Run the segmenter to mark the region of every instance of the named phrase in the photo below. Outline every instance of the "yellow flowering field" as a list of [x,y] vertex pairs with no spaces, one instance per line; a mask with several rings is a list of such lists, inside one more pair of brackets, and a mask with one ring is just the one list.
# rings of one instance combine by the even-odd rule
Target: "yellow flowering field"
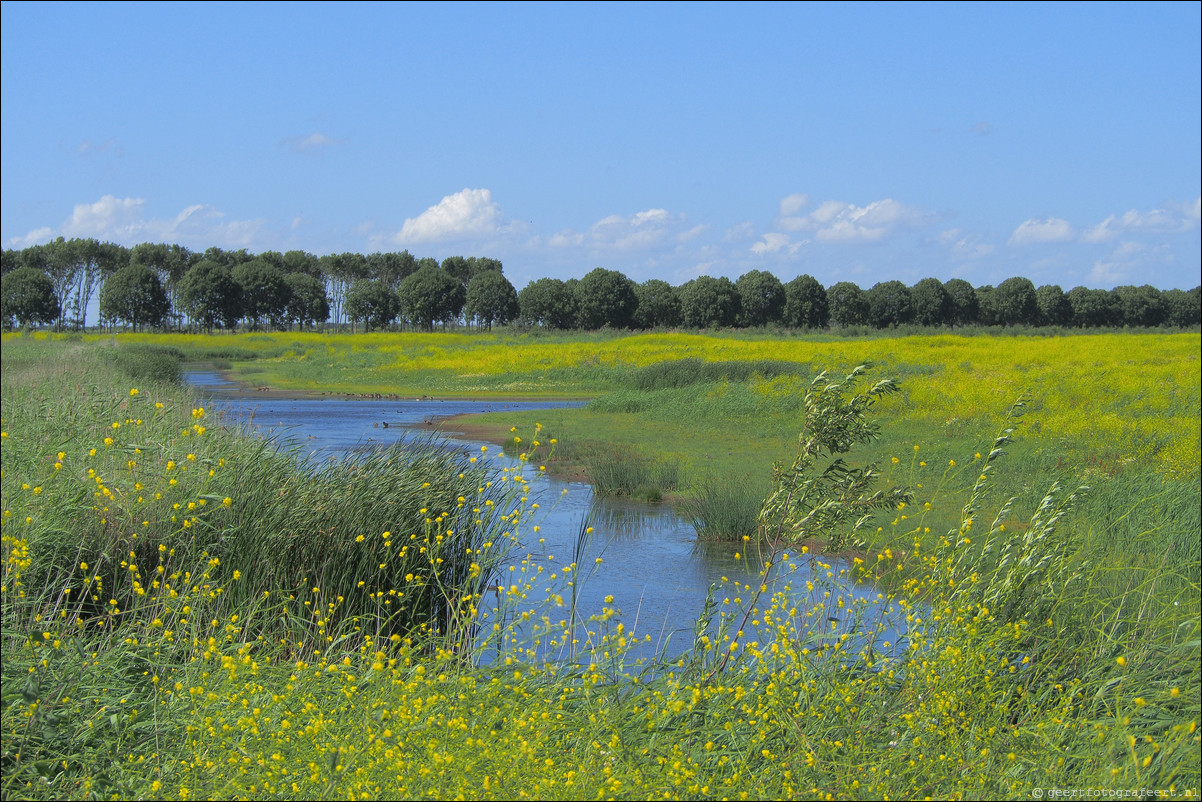
[[[1107,436],[1119,439],[1114,452],[1159,481],[1197,482],[1197,456],[1175,443],[1197,437],[1198,336],[1088,344],[1092,338],[927,342],[918,339],[812,343],[664,335],[584,339],[564,345],[534,342],[489,391],[522,377],[557,376],[617,408],[641,403],[631,384],[660,354],[711,361],[772,360],[836,367],[870,360],[901,377],[902,390],[873,409],[914,425],[876,455],[885,481],[917,476],[923,492],[881,520],[887,544],[839,562],[797,544],[768,546],[775,577],[738,576],[716,587],[684,657],[632,663],[622,657],[641,638],[633,613],[608,607],[580,622],[567,598],[543,592],[551,576],[577,576],[573,561],[529,554],[498,579],[506,539],[528,535],[540,520],[525,498],[524,466],[489,473],[484,459],[451,463],[431,454],[356,461],[339,470],[313,472],[217,425],[184,387],[155,381],[153,359],[113,358],[130,344],[5,338],[1,425],[3,713],[0,736],[4,798],[919,798],[1029,798],[1036,787],[1152,788],[1181,793],[1199,786],[1199,563],[1170,553],[1142,564],[1088,560],[1080,518],[1088,493],[1042,479],[1031,503],[1021,510],[993,490],[1006,468],[1005,407],[1024,390],[1031,408],[1015,432],[1043,444],[1025,455],[1046,462],[1058,444],[1095,455]],[[254,356],[248,380],[282,386],[272,371],[341,345],[284,338],[151,341],[215,360]],[[811,378],[786,372],[685,388],[736,429],[768,404],[783,407]],[[444,345],[435,336],[403,346],[426,351],[425,392],[474,392],[464,374],[525,345],[508,338]],[[925,465],[931,426],[952,439],[990,432],[955,464]],[[1161,495],[1117,496],[1105,494],[1129,521],[1153,506],[1136,551],[1156,539]],[[386,350],[349,337],[344,361],[367,374]],[[846,577],[896,580],[854,602],[829,583]],[[660,402],[635,412],[596,412],[609,419],[669,420]],[[954,524],[927,531],[954,491]],[[902,642],[879,624],[888,618],[906,622]],[[1101,435],[1055,404],[1099,419]],[[518,430],[528,442],[548,435],[531,426]]]

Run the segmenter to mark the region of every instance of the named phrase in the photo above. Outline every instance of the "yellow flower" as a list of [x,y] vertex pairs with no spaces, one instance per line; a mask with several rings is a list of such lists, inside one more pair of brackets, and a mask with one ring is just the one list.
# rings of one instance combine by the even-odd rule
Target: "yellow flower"
[[130,397],[135,397],[139,394],[139,390],[136,388],[132,388],[129,392]]
[[1118,656],[1116,660],[1117,665],[1121,667],[1125,667],[1127,662],[1125,656]]

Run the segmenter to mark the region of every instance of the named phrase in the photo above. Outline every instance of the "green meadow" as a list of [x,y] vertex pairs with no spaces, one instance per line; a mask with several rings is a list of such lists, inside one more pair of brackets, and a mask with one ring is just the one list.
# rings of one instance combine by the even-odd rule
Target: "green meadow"
[[[4,336],[3,343],[3,789],[5,798],[1029,798],[1035,788],[1199,788],[1200,335],[1190,334],[838,337],[743,331],[736,334],[488,334]],[[584,566],[510,551],[540,520],[526,498],[527,477],[541,467],[590,478],[598,491],[672,504],[697,523],[699,538],[741,540],[774,566],[786,589],[743,575],[715,589],[686,658],[632,664],[621,658],[638,636],[613,607],[579,621],[571,600],[539,594],[549,576],[578,577]],[[507,470],[426,448],[373,454],[320,470],[217,424],[179,378],[186,364],[215,366],[253,392],[452,397],[557,397],[587,400],[582,408],[486,416],[444,425],[481,434],[528,459]],[[852,612],[866,638],[833,634],[820,586],[799,604],[786,582],[804,564],[813,575],[877,580],[881,593]],[[870,625],[887,608],[909,621],[907,643],[882,645]]]

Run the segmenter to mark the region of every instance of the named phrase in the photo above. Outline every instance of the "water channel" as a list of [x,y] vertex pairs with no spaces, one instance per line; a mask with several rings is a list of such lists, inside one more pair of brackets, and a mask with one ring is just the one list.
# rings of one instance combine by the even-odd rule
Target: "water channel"
[[[539,502],[538,534],[527,533],[518,560],[528,555],[558,569],[571,562],[584,520],[594,529],[578,561],[582,569],[577,581],[579,619],[584,620],[609,606],[619,609],[625,629],[645,640],[631,653],[636,657],[650,657],[666,646],[667,655],[677,656],[691,648],[696,622],[712,586],[717,601],[743,599],[758,585],[762,563],[757,553],[745,554],[746,544],[699,542],[693,524],[677,515],[670,505],[645,503],[595,495],[587,483],[567,481],[527,468],[532,502]],[[488,412],[551,409],[581,402],[547,401],[488,401],[420,399],[296,398],[251,394],[213,371],[190,371],[185,376],[226,425],[248,425],[260,434],[290,443],[319,460],[337,459],[353,450],[392,446],[411,438],[438,435],[451,447],[475,454],[486,445],[494,455],[502,451],[498,445],[465,438],[444,422],[456,416]],[[880,594],[874,586],[838,581],[839,561],[825,560],[830,570],[805,557],[787,579],[798,608],[807,609],[821,603],[826,609],[825,636],[832,638],[862,627],[849,612]],[[899,636],[891,626],[880,638],[896,644]]]

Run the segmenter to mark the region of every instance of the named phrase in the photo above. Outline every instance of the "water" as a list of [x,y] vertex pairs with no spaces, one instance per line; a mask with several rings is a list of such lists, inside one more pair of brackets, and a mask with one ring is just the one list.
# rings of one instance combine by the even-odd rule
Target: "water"
[[[579,567],[576,583],[578,619],[585,629],[600,630],[586,620],[609,606],[621,610],[620,621],[639,641],[632,651],[634,657],[650,657],[666,645],[668,655],[679,656],[692,647],[695,625],[711,587],[716,586],[716,601],[739,622],[736,608],[750,600],[763,565],[758,554],[743,554],[744,544],[698,542],[695,527],[669,507],[595,495],[587,483],[565,481],[527,468],[531,502],[539,503],[536,534],[525,527],[521,553],[501,579],[503,585],[537,579],[530,594],[571,596],[562,569],[577,560]],[[465,438],[444,424],[447,418],[464,414],[561,408],[581,402],[547,401],[393,400],[348,398],[298,399],[249,396],[214,372],[192,371],[185,378],[211,399],[205,405],[227,424],[248,424],[262,434],[289,441],[318,460],[337,459],[353,450],[394,445],[410,438],[438,435],[452,448],[477,455],[483,445],[499,455],[499,446]],[[839,582],[828,599],[823,596],[834,585],[823,566],[804,558],[793,575],[776,578],[768,593],[788,579],[796,605],[804,610],[820,603],[825,612],[815,617],[828,637],[837,637],[854,626],[850,609],[879,594],[873,586]],[[593,528],[579,555],[574,552],[585,524]],[[845,564],[828,560],[834,581]],[[551,609],[552,622],[568,616],[566,609]],[[894,630],[883,636],[895,644],[899,639]],[[805,588],[807,580],[818,586],[812,592]]]

